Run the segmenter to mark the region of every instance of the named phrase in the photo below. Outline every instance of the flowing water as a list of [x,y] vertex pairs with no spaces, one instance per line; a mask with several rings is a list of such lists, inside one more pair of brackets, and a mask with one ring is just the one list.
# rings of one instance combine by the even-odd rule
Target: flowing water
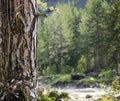
[[60,92],[64,92],[68,93],[71,99],[70,101],[95,101],[99,98],[106,93],[105,91],[100,88],[95,87],[97,88],[72,88],[67,87],[63,88],[56,88],[54,89]]
[[[69,83],[69,86],[61,86],[53,87],[49,84],[51,83],[48,83],[48,79],[46,83],[38,82],[41,84],[38,84],[46,88],[56,90],[60,92],[65,92],[69,94],[69,97],[72,99],[69,101],[97,101],[97,98],[98,100],[101,96],[106,94],[105,90],[101,89],[101,88],[96,86],[94,87],[87,87],[89,88],[82,86],[84,87],[77,87],[79,88],[75,87],[75,85],[74,84],[70,85]],[[109,91],[109,87],[108,86],[107,91]],[[41,79],[40,81],[42,81]]]

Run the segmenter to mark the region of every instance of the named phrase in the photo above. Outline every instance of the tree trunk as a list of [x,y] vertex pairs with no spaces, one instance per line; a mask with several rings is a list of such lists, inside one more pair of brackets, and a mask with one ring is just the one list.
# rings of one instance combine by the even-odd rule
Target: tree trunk
[[36,15],[37,11],[37,5],[35,0],[0,0],[0,101],[37,101],[37,89],[36,91],[37,84],[37,74],[36,55],[36,47],[37,19],[35,15]]
[[117,72],[120,77],[120,53],[118,53],[117,56],[117,65],[118,63]]

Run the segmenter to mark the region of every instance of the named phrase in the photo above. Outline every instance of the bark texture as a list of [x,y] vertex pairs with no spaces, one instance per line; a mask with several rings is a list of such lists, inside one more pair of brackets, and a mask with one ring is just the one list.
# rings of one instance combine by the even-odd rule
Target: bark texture
[[36,46],[37,20],[36,15],[37,11],[37,7],[36,0],[0,0],[0,101],[36,101],[37,95],[36,89],[37,79],[37,74],[36,55]]

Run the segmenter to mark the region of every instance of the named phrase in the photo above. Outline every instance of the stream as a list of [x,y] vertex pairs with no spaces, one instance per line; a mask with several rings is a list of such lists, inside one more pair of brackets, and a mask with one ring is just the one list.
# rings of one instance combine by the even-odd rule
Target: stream
[[[55,90],[59,92],[63,92],[68,93],[71,100],[68,101],[97,101],[97,99],[101,98],[101,96],[106,94],[105,90],[102,89],[103,88],[97,87],[82,87],[78,88],[69,86],[61,87],[53,87],[49,86],[49,88],[47,84],[47,88],[46,85],[42,85],[42,86],[48,89]],[[109,91],[110,90],[109,86],[106,90]]]
[[100,88],[67,88],[69,87],[65,88],[67,87],[60,89],[62,88],[56,88],[54,89],[60,92],[64,92],[68,93],[71,99],[70,101],[95,101],[99,98],[106,93],[105,91]]
[[[48,83],[49,80],[46,80],[47,82],[41,83],[43,82],[40,82],[39,86],[40,84],[41,86],[46,88],[49,89],[55,90],[59,92],[63,92],[68,93],[71,100],[69,101],[97,101],[97,99],[101,98],[101,96],[106,94],[106,92],[101,88],[96,86],[92,87],[94,86],[88,87],[84,87],[86,86],[80,87],[76,87],[74,83],[72,84],[58,85],[54,87],[50,85],[50,82]],[[109,91],[110,91],[110,89],[108,86],[106,90]],[[43,80],[41,80],[39,81],[43,81]],[[46,79],[44,79],[44,82],[45,80]]]

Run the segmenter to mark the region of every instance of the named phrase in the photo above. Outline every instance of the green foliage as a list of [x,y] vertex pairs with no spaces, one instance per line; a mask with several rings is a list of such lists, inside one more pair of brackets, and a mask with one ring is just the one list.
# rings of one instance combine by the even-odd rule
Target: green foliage
[[68,95],[69,94],[64,92],[60,94],[60,98],[69,98]]
[[49,97],[54,97],[58,99],[60,95],[58,92],[59,91],[52,91],[49,93]]
[[107,70],[103,69],[98,76],[100,79],[108,80],[113,79],[114,74],[112,69]]
[[53,67],[48,67],[45,69],[44,70],[43,74],[46,75],[52,74],[56,74],[56,69],[53,65]]
[[[118,0],[111,0],[113,1],[105,0],[87,0],[87,2],[84,9],[79,9],[79,10],[76,8],[74,3],[60,4],[57,5],[57,8],[53,7],[49,7],[48,11],[49,10],[52,11],[58,8],[60,12],[54,12],[44,20],[42,19],[39,20],[40,25],[39,28],[39,34],[38,55],[38,59],[39,67],[41,71],[41,73],[45,74],[64,73],[74,73],[79,72],[81,73],[92,68],[92,69],[100,71],[101,67],[102,69],[106,68],[108,68],[104,70],[109,70],[109,68],[113,68],[116,69],[118,60],[117,55],[120,51],[120,46],[119,41],[120,37],[120,19],[119,13],[120,9],[120,1]],[[112,71],[106,71],[105,73],[103,72],[99,74],[100,81],[109,79],[109,77],[113,76]],[[41,1],[37,3],[42,7],[46,6],[46,4],[41,4]]]
[[65,92],[61,93],[57,91],[53,90],[49,92],[48,93],[47,95],[39,94],[38,101],[57,101],[61,99],[64,99],[64,101],[68,101],[69,97],[68,98],[68,93],[63,93]]
[[96,80],[100,83],[102,83],[111,84],[111,83],[114,79],[116,77],[116,73],[115,69],[111,69],[105,70],[107,69],[102,69],[100,73],[99,74],[97,79],[99,80]]
[[85,81],[89,83],[96,83],[97,79],[93,77],[88,77]]
[[80,73],[84,72],[86,68],[85,69],[86,65],[86,60],[85,56],[80,56],[82,57],[78,60],[76,72],[80,72]]
[[105,98],[104,96],[101,100],[100,98],[99,101],[115,101],[107,96]]
[[[48,17],[43,21],[40,22],[41,28],[39,31],[40,32],[39,35],[40,36],[39,41],[38,51],[40,55],[38,57],[38,61],[40,65],[39,66],[44,69],[47,73],[53,73],[50,71],[54,70],[56,70],[53,72],[60,73],[68,73],[72,72],[73,68],[72,70],[73,66],[69,64],[72,63],[71,60],[72,56],[71,58],[69,51],[70,49],[71,51],[72,39],[74,33],[73,32],[73,28],[76,23],[74,24],[78,12],[77,10],[73,5],[69,3],[70,4],[66,4],[60,5],[59,3],[57,7],[59,10],[59,14],[58,12],[54,12]],[[52,8],[49,9],[53,9],[53,6]],[[41,41],[42,43],[42,44],[40,43]],[[64,13],[63,11],[64,9]],[[50,69],[51,67],[51,70]]]
[[78,81],[81,85],[90,86],[92,84],[99,83],[99,79],[94,77],[88,76],[90,77],[87,77]]
[[116,94],[120,93],[120,82],[118,80],[114,80],[113,82],[112,80],[112,88],[114,92],[114,94]]
[[38,3],[39,8],[43,9],[47,8],[47,3],[44,3],[39,0],[37,0],[37,5]]
[[118,100],[120,99],[115,96],[120,93],[120,85],[118,80],[117,79],[112,81],[112,86],[110,90],[108,91],[106,90],[106,86],[104,84],[102,87],[106,92],[107,94],[103,96],[103,97],[98,100],[99,101],[120,101]]
[[71,78],[70,74],[66,74],[62,75],[64,74],[60,74],[58,75],[54,75],[52,78],[52,84],[54,84],[58,82],[70,82],[71,80]]
[[106,59],[110,56],[106,56],[105,58],[106,53],[104,53],[108,51],[108,40],[107,40],[110,33],[109,32],[109,21],[107,20],[109,16],[108,17],[109,6],[107,2],[99,0],[88,0],[88,1],[85,8],[81,12],[81,19],[80,28],[81,36],[79,36],[83,39],[81,39],[81,43],[84,44],[80,47],[83,49],[85,49],[84,52],[85,55],[88,63],[87,66],[87,67],[91,67],[91,64],[89,63],[93,62],[94,65],[93,66],[94,68],[98,68],[98,69],[106,65],[107,65],[108,59]]
[[[56,74],[57,69],[55,68],[57,67],[54,66],[50,67],[46,67],[43,71],[43,75]],[[72,72],[74,72],[74,70],[71,66],[67,65],[63,65],[62,68],[61,72],[64,74],[68,74]]]
[[55,101],[57,101],[62,98],[67,99],[64,101],[68,101],[66,100],[70,97],[68,97],[68,93],[63,93],[65,92],[60,93],[57,91],[52,91],[49,93],[49,97],[51,97],[55,98]]
[[[111,84],[111,83],[114,79],[114,77],[116,77],[114,70],[110,69],[108,70],[102,69],[99,74],[97,78],[97,76],[95,77],[89,76],[83,79],[82,79],[78,81],[82,84],[86,83],[89,84],[93,83],[91,84],[96,83],[101,83],[99,84],[103,83],[107,84]],[[104,87],[103,86],[103,88],[104,88]]]
[[[120,46],[119,42],[120,36],[120,13],[119,15],[120,11],[120,0],[114,0],[112,1],[111,2],[111,14],[110,12],[111,20],[110,18],[111,22],[111,33],[112,31],[110,39],[112,40],[111,43],[111,48],[115,49],[111,52],[114,54],[119,54],[120,50]],[[118,64],[116,63],[119,62],[120,62],[117,56],[114,58],[114,63]]]
[[40,94],[38,98],[38,101],[54,101],[54,98],[49,97],[48,95],[44,95]]

